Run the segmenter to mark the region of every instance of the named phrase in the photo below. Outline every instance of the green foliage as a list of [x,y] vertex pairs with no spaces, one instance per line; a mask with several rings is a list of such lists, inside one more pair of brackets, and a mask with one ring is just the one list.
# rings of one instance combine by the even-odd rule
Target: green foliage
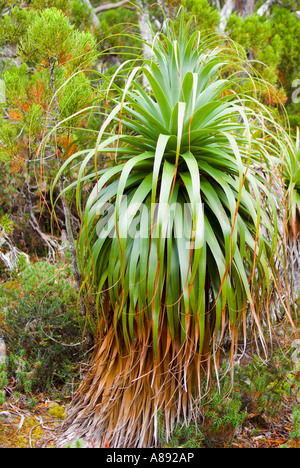
[[92,20],[91,22],[92,14],[91,9],[83,2],[80,0],[74,0],[72,3],[72,17],[71,22],[76,26],[74,27],[81,30],[90,29],[92,25]]
[[84,442],[81,440],[80,439],[76,439],[74,445],[74,446],[71,444],[65,444],[67,445],[63,448],[71,449],[70,448],[74,449],[72,448],[80,449],[84,448]]
[[4,404],[5,400],[5,388],[8,384],[7,372],[6,365],[0,363],[0,406]]
[[17,4],[20,5],[21,1],[22,0],[0,0],[0,12],[3,13],[7,11],[7,9],[12,8]]
[[3,76],[6,88],[6,102],[5,106],[8,111],[10,119],[6,119],[0,132],[0,144],[2,141],[2,153],[8,160],[17,159],[22,156],[20,149],[20,140],[16,137],[22,132],[23,137],[27,134],[30,141],[32,153],[36,150],[40,136],[44,129],[46,114],[46,104],[49,93],[49,84],[47,88],[47,80],[49,83],[49,72],[41,71],[34,74],[30,73],[27,65],[24,63],[18,67],[14,65],[10,66],[4,71]]
[[60,10],[64,12],[69,12],[72,7],[73,3],[72,0],[34,0],[30,3],[32,3],[32,8],[33,8],[38,11],[41,12],[46,9],[55,8]]
[[294,147],[291,148],[284,162],[284,165],[280,167],[287,194],[287,218],[288,224],[296,240],[299,230],[298,222],[300,218],[300,135],[299,128],[297,128],[297,134]]
[[254,355],[252,361],[244,368],[237,369],[237,385],[241,386],[240,390],[242,395],[245,407],[248,413],[263,414],[265,418],[274,417],[279,411],[283,409],[284,401],[284,396],[289,398],[292,394],[291,385],[289,379],[289,374],[291,371],[291,363],[289,358],[280,349],[274,353],[270,360],[266,363]]
[[227,25],[227,31],[230,35],[230,38],[239,43],[246,49],[247,53],[251,55],[258,61],[255,65],[265,79],[273,84],[277,84],[278,76],[278,67],[280,62],[283,45],[280,36],[273,31],[273,23],[267,20],[263,17],[256,15],[249,16],[244,19],[234,13],[230,18]]
[[[274,149],[279,141],[276,136],[273,147],[259,138],[260,126],[253,119],[253,110],[247,107],[247,96],[242,110],[234,99],[233,88],[239,91],[238,78],[219,80],[221,67],[226,63],[223,73],[230,73],[239,60],[235,52],[220,45],[218,38],[209,37],[196,47],[197,33],[187,36],[188,26],[182,26],[177,37],[171,26],[169,36],[161,37],[155,42],[153,48],[157,61],[150,64],[150,71],[145,67],[139,68],[150,82],[151,88],[147,95],[140,85],[139,79],[130,77],[127,85],[131,87],[123,104],[122,96],[99,133],[101,152],[113,152],[113,140],[119,140],[114,166],[86,177],[96,185],[86,203],[79,246],[81,269],[99,292],[107,281],[111,304],[116,304],[115,316],[122,322],[125,340],[134,340],[134,327],[141,308],[149,312],[154,307],[153,338],[156,349],[162,294],[167,298],[168,320],[171,336],[181,335],[181,341],[185,339],[185,319],[178,320],[183,311],[192,317],[200,328],[200,351],[203,347],[206,288],[211,286],[216,302],[216,335],[221,325],[222,310],[227,303],[232,322],[239,321],[241,311],[251,299],[246,270],[252,271],[254,256],[256,269],[254,281],[267,290],[270,279],[266,261],[270,256],[270,243],[257,228],[258,221],[266,224],[275,247],[276,214],[259,209],[260,221],[256,217],[257,202],[250,189],[250,184],[258,195],[266,184],[257,174],[241,187],[241,178],[247,166],[256,163],[268,166],[270,151],[276,159],[285,147]],[[126,204],[121,203],[122,194],[147,208],[148,227],[154,222],[150,204],[162,200],[180,204],[189,203],[192,211],[190,222],[203,226],[203,245],[201,229],[191,224],[186,231],[192,233],[179,240],[173,232],[182,222],[178,212],[169,227],[169,218],[161,212],[155,224],[163,235],[161,240],[151,243],[151,233],[145,242],[140,242],[112,222],[117,218],[126,219]],[[103,203],[108,201],[112,203],[110,231],[96,219]],[[110,123],[118,124],[121,118],[123,135],[112,133],[106,138]],[[87,155],[82,165],[83,170],[99,150],[99,146]],[[260,256],[253,255],[255,232],[259,236]],[[195,207],[204,204],[205,218],[201,221]],[[251,119],[245,125],[240,123],[241,111]],[[231,235],[236,209],[239,213],[238,224]],[[190,252],[183,247],[191,242],[198,246]],[[71,158],[62,168],[57,178],[65,168],[73,163]],[[134,296],[129,287],[133,281],[136,285]],[[227,130],[234,133],[234,143],[227,134]],[[129,221],[136,224],[135,210]],[[159,278],[154,277],[157,273],[157,261],[160,265]],[[147,271],[142,259],[149,258]],[[255,100],[255,105],[265,112],[261,104]],[[221,208],[220,218],[213,214]],[[79,192],[76,205],[81,206]],[[266,130],[272,140],[272,129]],[[230,263],[232,268],[230,276],[227,269]],[[250,133],[252,150],[249,156]],[[109,188],[100,190],[109,181]],[[77,182],[80,188],[82,172]],[[271,201],[271,194],[266,191],[266,196]],[[132,250],[135,255],[123,254]],[[133,173],[138,180],[132,181]],[[121,117],[117,116],[122,106]]]
[[[99,43],[101,50],[110,50],[115,57],[123,51],[126,51],[126,47],[135,47],[137,52],[140,48],[140,43],[134,37],[140,37],[140,33],[137,28],[137,16],[136,11],[130,11],[122,7],[117,9],[105,11],[99,17],[100,23],[100,27],[98,35],[99,39]],[[111,61],[110,57],[105,57],[105,60]]]
[[83,336],[84,320],[78,315],[77,298],[72,281],[70,267],[57,264],[53,265],[42,261],[26,267],[14,282],[10,282],[1,287],[0,312],[3,330],[5,334],[9,357],[8,366],[9,376],[14,376],[17,382],[18,390],[29,394],[33,392],[47,390],[55,390],[71,381],[78,368],[78,364],[86,351],[85,340]]
[[13,231],[14,227],[14,225],[13,223],[7,214],[3,215],[5,216],[0,217],[0,240],[2,235],[4,234],[8,235],[9,234]]
[[16,6],[11,10],[9,15],[2,16],[0,19],[0,46],[7,45],[8,43],[13,44],[17,44],[22,36],[25,34],[35,15],[35,12],[32,10],[21,9]]
[[91,28],[91,11],[86,5],[79,0],[32,0],[24,9],[24,3],[20,0],[1,0],[0,5],[0,11],[4,11],[7,13],[0,18],[0,45],[8,45],[10,44],[17,45],[25,34],[37,15],[47,10],[54,8],[62,12],[68,21],[69,19],[76,29],[87,30]]
[[[0,161],[6,164],[1,171],[7,173],[7,180],[11,179],[10,170],[14,175],[19,172],[20,176],[12,176],[18,193],[24,193],[24,177],[31,184],[38,174],[45,172],[39,186],[43,185],[47,193],[48,181],[52,176],[52,171],[62,157],[66,159],[78,149],[76,145],[78,138],[85,144],[84,135],[84,128],[87,118],[83,111],[92,103],[97,91],[93,86],[85,70],[91,66],[97,57],[96,40],[91,32],[77,29],[69,9],[75,7],[76,2],[51,2],[37,1],[30,4],[25,10],[19,5],[14,8],[24,14],[28,13],[28,20],[22,33],[18,34],[18,40],[15,44],[16,56],[3,63],[3,76],[6,92],[6,101],[0,105]],[[80,115],[67,121],[47,139],[47,154],[42,154],[41,144],[48,132],[59,122],[80,111]],[[12,19],[15,10],[8,10],[6,17]],[[45,157],[46,163],[41,171],[40,161]],[[34,200],[36,189],[32,194]],[[49,232],[52,226],[47,225]],[[44,204],[40,209],[46,209]],[[17,205],[22,206],[23,201]]]
[[293,420],[292,418],[293,424],[293,429],[291,433],[291,438],[293,439],[300,440],[300,407],[295,407],[293,411]]
[[173,431],[171,440],[167,443],[165,440],[164,434],[161,429],[160,434],[159,441],[160,439],[160,445],[164,448],[174,448],[178,447],[185,448],[202,448],[202,443],[204,438],[203,431],[200,423],[198,427],[195,424],[191,423],[188,426],[184,425],[177,425]]
[[19,52],[20,57],[26,62],[32,62],[40,64],[47,67],[56,63],[60,66],[68,62],[74,71],[78,67],[82,69],[90,66],[96,58],[95,49],[95,39],[91,32],[79,32],[70,22],[68,17],[64,15],[62,11],[55,8],[43,10],[40,15],[37,15],[28,30],[24,38],[20,43]]
[[299,21],[295,13],[283,8],[275,7],[271,19],[274,34],[279,36],[282,43],[282,47],[280,67],[282,69],[285,79],[285,84],[290,86],[292,76],[296,76],[299,77],[299,72],[300,66],[299,62],[300,50],[300,28]]
[[70,119],[68,118],[92,105],[97,93],[92,89],[90,80],[86,76],[84,73],[77,74],[65,84],[65,75],[63,70],[60,77],[58,73],[57,75],[56,80],[58,93],[60,120],[69,119],[61,125],[64,127],[77,127],[83,119],[86,118],[86,113],[80,114]]
[[28,85],[29,74],[28,67],[24,62],[21,66],[11,66],[9,70],[4,71],[3,76],[6,88],[6,104],[11,105],[19,101],[24,102]]
[[0,163],[9,160],[12,154],[16,155],[17,151],[17,144],[16,140],[17,136],[17,131],[16,127],[11,125],[7,121],[3,121],[0,117]]
[[[299,55],[300,57],[300,23],[296,16],[295,12],[285,8],[274,7],[270,16],[266,16],[260,17],[256,14],[243,18],[234,13],[229,19],[226,30],[231,39],[235,40],[245,48],[250,58],[256,60],[253,64],[263,77],[276,86],[278,90],[279,96],[284,104],[288,98],[287,106],[287,110],[291,117],[291,125],[294,129],[300,123],[299,118],[300,104],[293,103],[291,99],[293,90],[292,84],[294,80],[299,78],[300,72]],[[272,105],[275,103],[266,98],[266,103]]]
[[185,0],[181,2],[187,12],[186,13],[186,18],[188,21],[192,15],[192,20],[197,29],[203,32],[210,32],[214,30],[217,26],[219,22],[220,18],[219,14],[216,7],[212,6],[207,0]]
[[232,391],[230,395],[226,396],[227,394],[226,389],[222,388],[222,391],[214,396],[213,397],[207,411],[205,411],[205,416],[209,421],[210,431],[215,432],[219,432],[220,430],[233,429],[237,429],[241,427],[243,423],[246,419],[246,412],[242,410],[242,405],[241,396],[239,392]]

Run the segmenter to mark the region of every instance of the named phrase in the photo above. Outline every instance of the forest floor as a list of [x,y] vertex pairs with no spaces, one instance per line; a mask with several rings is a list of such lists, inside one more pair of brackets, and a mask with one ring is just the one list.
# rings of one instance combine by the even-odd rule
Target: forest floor
[[[161,445],[166,448],[174,448],[178,447],[193,448],[300,448],[300,437],[291,434],[299,432],[299,371],[294,372],[286,370],[286,364],[291,362],[289,354],[283,354],[287,358],[284,362],[277,356],[282,356],[282,347],[279,355],[277,350],[268,362],[257,369],[259,361],[255,359],[242,364],[243,372],[238,377],[232,395],[216,402],[215,406],[207,408],[207,416],[204,420],[200,433],[196,434],[193,428],[175,430],[174,439]],[[13,392],[8,385],[6,402],[0,407],[0,448],[55,448],[56,441],[60,433],[61,424],[66,415],[67,409],[72,396],[53,399],[44,393],[34,396],[34,407],[29,397]],[[217,418],[222,418],[223,424],[215,425]],[[237,407],[233,405],[233,401],[240,403]],[[294,418],[297,412],[298,418]]]
[[49,400],[45,395],[39,395],[36,399],[36,405],[32,409],[25,398],[20,398],[10,397],[0,408],[0,448],[48,448],[55,447],[55,443],[64,412],[64,408],[61,402]]
[[[7,372],[0,369],[0,448],[54,448],[61,431],[61,424],[66,415],[73,394],[82,375],[80,370],[86,363],[87,356],[84,344],[81,355],[70,343],[78,343],[82,338],[82,328],[73,326],[75,318],[68,310],[76,310],[77,299],[70,276],[70,267],[63,262],[50,265],[46,261],[35,263],[20,274],[16,280],[6,282],[0,291],[0,337],[5,337],[7,346],[7,361],[10,367]],[[175,427],[171,441],[164,440],[164,429],[159,427],[161,446],[165,448],[259,448],[300,447],[300,339],[286,319],[274,325],[272,339],[268,345],[268,356],[259,356],[256,340],[250,341],[245,349],[243,341],[238,349],[233,387],[225,359],[220,389],[213,374],[211,392],[201,402],[197,424]],[[295,324],[299,332],[299,319],[300,301],[296,301]],[[59,383],[53,378],[62,373],[65,383]],[[37,392],[28,384],[32,381],[36,384]],[[36,371],[40,380],[31,380]],[[224,348],[224,356],[229,352]]]

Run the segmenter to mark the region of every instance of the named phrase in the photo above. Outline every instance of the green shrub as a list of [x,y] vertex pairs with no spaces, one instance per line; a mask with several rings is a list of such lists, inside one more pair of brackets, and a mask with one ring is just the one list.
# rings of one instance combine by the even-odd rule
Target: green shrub
[[24,269],[17,280],[8,283],[0,288],[0,316],[3,330],[8,350],[8,374],[16,379],[18,390],[27,394],[34,392],[59,388],[76,376],[76,370],[86,348],[87,340],[83,337],[84,319],[78,314],[77,305],[77,296],[72,280],[70,267],[59,263],[52,265],[47,262],[41,261]]
[[[260,427],[265,425],[280,413],[286,414],[288,400],[293,405],[295,393],[297,393],[297,375],[293,371],[290,357],[282,349],[278,349],[268,361],[263,361],[254,354],[247,364],[237,367],[235,371],[235,384],[233,388],[230,377],[228,373],[220,383],[220,389],[215,383],[209,393],[203,397],[201,411],[198,407],[199,414],[198,425],[193,423],[186,426],[178,424],[175,428],[171,440],[166,444],[164,427],[161,423],[162,418],[160,418],[159,431],[160,442],[163,447],[194,447],[199,448],[206,447],[227,446],[232,442],[237,432],[241,430],[247,423],[248,418],[250,418],[254,436],[256,431],[260,434]],[[300,437],[300,409],[298,405],[293,408],[292,416],[293,428],[290,435],[291,441],[297,441]],[[211,379],[216,382],[215,376]]]
[[5,387],[8,383],[6,370],[6,366],[4,364],[0,364],[0,406],[3,405],[3,404],[5,400]]
[[163,433],[160,434],[161,443],[164,448],[174,448],[178,447],[187,448],[202,448],[202,443],[204,438],[202,430],[194,424],[188,425],[190,426],[185,426],[177,425],[174,430],[172,437],[168,444],[165,442]]
[[237,372],[237,378],[240,383],[241,389],[241,393],[245,408],[248,413],[263,414],[265,418],[274,417],[284,406],[284,396],[291,396],[292,392],[291,388],[291,384],[289,380],[289,372],[292,372],[290,360],[279,348],[268,362],[261,361],[258,357],[254,356],[252,361],[244,368],[239,368]]
[[237,429],[241,427],[246,418],[246,413],[242,411],[242,403],[240,393],[234,391],[224,398],[224,393],[220,394],[216,394],[210,403],[206,414],[206,418],[211,421],[210,430],[211,432],[215,433],[221,430],[228,429]]
[[300,439],[300,407],[298,406],[299,407],[295,407],[293,411],[293,429],[291,433],[291,439],[296,440],[296,439]]

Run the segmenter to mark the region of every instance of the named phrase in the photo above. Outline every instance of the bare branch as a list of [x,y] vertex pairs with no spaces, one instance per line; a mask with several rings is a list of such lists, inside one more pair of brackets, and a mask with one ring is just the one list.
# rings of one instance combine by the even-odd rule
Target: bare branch
[[226,1],[220,13],[220,17],[219,30],[222,34],[224,34],[227,24],[228,20],[230,16],[234,10],[235,4],[235,0],[226,0]]
[[276,0],[267,0],[256,12],[258,16],[262,16],[266,13],[267,13],[270,7],[274,2]]
[[83,3],[86,4],[91,11],[92,17],[92,22],[94,26],[98,28],[100,25],[100,21],[90,1],[91,0],[82,0]]
[[97,7],[94,7],[94,12],[98,14],[99,13],[110,10],[111,9],[115,9],[129,3],[130,0],[120,0],[119,2],[113,3],[104,3],[104,4]]

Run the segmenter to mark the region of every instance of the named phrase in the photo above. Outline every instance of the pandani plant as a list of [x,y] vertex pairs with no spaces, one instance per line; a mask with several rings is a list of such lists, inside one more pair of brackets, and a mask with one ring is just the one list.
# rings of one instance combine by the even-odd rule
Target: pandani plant
[[[189,423],[213,375],[218,378],[224,343],[229,343],[229,366],[232,370],[239,339],[246,341],[248,334],[265,348],[263,323],[268,323],[268,295],[274,281],[273,263],[276,257],[278,238],[277,214],[272,186],[263,175],[272,173],[277,161],[286,153],[286,133],[255,96],[255,80],[240,48],[215,36],[203,38],[182,21],[178,27],[169,21],[164,32],[153,37],[151,57],[140,61],[124,62],[108,85],[108,105],[94,148],[74,155],[62,166],[54,184],[67,168],[77,174],[77,181],[67,188],[75,190],[77,206],[81,217],[81,230],[78,242],[78,259],[83,281],[82,289],[95,299],[98,316],[98,337],[91,363],[70,407],[64,426],[63,443],[79,438],[100,447],[150,447],[159,445],[159,426],[163,424],[166,441],[177,422]],[[128,69],[124,87],[119,84]]]
[[279,162],[279,171],[281,175],[285,196],[284,199],[284,214],[283,219],[284,229],[284,240],[285,248],[283,253],[285,258],[284,263],[286,267],[287,282],[289,286],[289,294],[293,302],[300,292],[300,282],[299,273],[300,263],[299,246],[300,239],[299,235],[300,231],[300,137],[299,128],[296,129],[296,137],[291,140],[288,153],[284,160]]
[[282,167],[282,174],[285,185],[287,197],[287,225],[291,235],[296,240],[300,231],[300,135],[299,128],[297,128],[296,138],[293,146],[291,147]]

